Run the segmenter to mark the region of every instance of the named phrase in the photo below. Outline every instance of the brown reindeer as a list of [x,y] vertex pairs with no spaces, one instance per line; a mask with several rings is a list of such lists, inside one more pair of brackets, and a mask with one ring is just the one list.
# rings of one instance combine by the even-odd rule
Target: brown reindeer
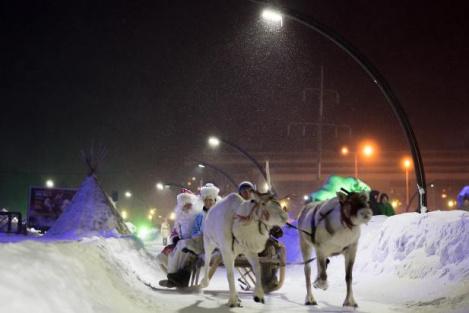
[[317,305],[311,291],[311,269],[310,262],[313,246],[316,251],[316,259],[318,272],[317,277],[313,285],[324,290],[328,288],[326,269],[328,257],[343,254],[345,259],[347,294],[343,306],[359,307],[354,299],[352,289],[352,272],[356,254],[358,241],[360,234],[360,225],[369,222],[372,216],[372,212],[368,204],[369,196],[367,192],[357,193],[353,192],[349,193],[338,192],[336,197],[332,199],[324,201],[310,203],[304,207],[300,213],[298,221],[298,226],[300,237],[300,246],[305,264],[304,268],[307,292],[305,303],[307,305]]

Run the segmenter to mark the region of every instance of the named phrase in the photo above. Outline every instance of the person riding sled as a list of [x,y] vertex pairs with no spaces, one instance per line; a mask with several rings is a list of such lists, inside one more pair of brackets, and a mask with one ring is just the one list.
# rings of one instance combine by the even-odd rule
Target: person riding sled
[[188,190],[183,190],[177,197],[177,203],[174,211],[176,216],[174,224],[169,237],[170,244],[164,248],[160,254],[157,257],[160,266],[165,273],[171,272],[174,268],[175,261],[180,257],[184,258],[185,254],[179,256],[181,251],[177,249],[178,242],[182,239],[187,239],[191,237],[192,226],[197,212],[195,206],[197,198],[193,193]]
[[[204,203],[201,211],[198,209],[199,205],[195,205],[194,211],[195,215],[191,224],[190,231],[190,236],[183,236],[177,243],[174,250],[171,253],[168,258],[168,268],[167,280],[160,281],[160,285],[167,287],[176,287],[180,288],[187,287],[190,277],[190,269],[193,263],[195,256],[203,252],[203,232],[205,216],[210,208],[214,205],[218,198],[219,189],[212,184],[209,183],[201,188],[199,200]],[[188,223],[185,227],[189,225]]]

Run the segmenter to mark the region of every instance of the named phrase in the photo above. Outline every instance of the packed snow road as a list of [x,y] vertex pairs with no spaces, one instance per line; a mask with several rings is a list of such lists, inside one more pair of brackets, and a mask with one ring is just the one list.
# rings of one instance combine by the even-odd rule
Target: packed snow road
[[[253,302],[251,292],[240,292],[243,307],[231,309],[226,306],[228,298],[228,287],[223,268],[219,268],[208,289],[190,293],[164,289],[158,286],[158,281],[165,277],[156,264],[155,255],[161,248],[159,241],[141,242],[131,237],[123,238],[101,238],[95,237],[82,240],[52,240],[44,238],[32,238],[4,234],[0,238],[0,294],[1,312],[31,313],[143,312],[265,312],[424,312],[469,312],[469,214],[461,211],[441,212],[437,211],[424,215],[413,213],[399,215],[391,218],[375,217],[369,225],[364,227],[354,273],[354,295],[360,307],[355,310],[341,307],[345,294],[344,266],[342,257],[333,258],[328,268],[329,280],[329,290],[313,290],[318,306],[303,306],[305,294],[303,266],[291,264],[287,266],[286,281],[280,290],[267,295],[265,305]],[[295,232],[285,231],[290,263],[299,261]],[[150,289],[146,284],[158,287]]]

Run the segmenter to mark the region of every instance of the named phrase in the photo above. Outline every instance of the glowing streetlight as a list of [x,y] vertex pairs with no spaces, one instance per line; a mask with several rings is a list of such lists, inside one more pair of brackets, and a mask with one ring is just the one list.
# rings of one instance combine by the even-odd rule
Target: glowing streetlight
[[216,138],[218,137],[211,136],[208,140],[208,144],[212,147],[218,147],[220,144],[220,139]]
[[128,214],[126,210],[122,210],[121,212],[121,216],[125,221],[128,217]]
[[233,186],[236,190],[238,186],[237,184],[231,176],[226,172],[220,168],[212,164],[201,161],[195,160],[193,160],[197,165],[200,169],[208,168],[212,169],[224,176]]
[[447,203],[447,204],[450,209],[454,207],[456,205],[455,201],[451,200],[450,199]]
[[54,186],[54,181],[52,179],[48,179],[45,184],[46,184],[46,187],[49,188],[53,188]]
[[160,182],[156,184],[156,187],[157,189],[162,191],[163,189],[164,191],[164,187],[163,183]]
[[124,195],[125,195],[126,198],[131,198],[132,197],[132,193],[130,191],[126,191]]
[[344,146],[341,148],[341,154],[345,156],[349,154],[350,151],[349,151],[348,147]]
[[410,158],[407,157],[403,159],[402,164],[405,170],[405,180],[406,198],[406,205],[408,208],[409,204],[409,170],[411,167],[412,166],[412,162]]
[[[268,182],[266,171],[264,169],[255,158],[251,155],[245,150],[238,145],[225,139],[212,136],[208,140],[208,144],[212,147],[217,147],[219,146],[221,142],[230,146],[235,149],[242,154],[254,164],[257,168],[263,177],[266,183],[267,182]],[[275,190],[273,186],[271,186],[271,192],[272,190],[275,194]],[[205,163],[204,165],[209,165]]]
[[305,201],[309,200],[310,199],[308,195],[304,195],[303,198]]
[[355,152],[355,177],[358,178],[358,161],[359,153],[365,157],[367,158],[371,158],[375,153],[375,146],[369,143],[365,143],[367,144],[363,144],[359,150]]
[[170,220],[175,220],[176,216],[175,212],[172,212],[169,217]]
[[[368,143],[367,143],[359,145],[353,152],[354,156],[354,175],[358,180],[358,165],[359,155],[362,155],[363,157],[370,158],[375,154],[376,149],[374,144]],[[341,155],[346,156],[351,152],[347,146],[343,146],[340,151]]]
[[268,22],[279,23],[280,23],[281,28],[283,25],[283,18],[281,14],[277,11],[275,11],[270,9],[266,9],[262,11],[261,17]]
[[362,151],[363,155],[367,157],[371,157],[374,153],[374,147],[371,145],[370,144],[366,144],[363,148]]

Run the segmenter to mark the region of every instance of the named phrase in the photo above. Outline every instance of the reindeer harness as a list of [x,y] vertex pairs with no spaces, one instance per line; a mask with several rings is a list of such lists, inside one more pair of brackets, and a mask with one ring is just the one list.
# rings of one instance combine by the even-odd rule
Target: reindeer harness
[[[258,221],[258,230],[260,235],[264,235],[264,232],[262,230],[263,227],[267,232],[269,229],[267,225],[267,224],[263,222],[263,219],[267,220],[270,218],[270,214],[267,210],[260,207],[259,203],[254,201],[255,200],[250,200],[254,203],[254,205],[251,209],[249,214],[247,215],[243,215],[237,214],[236,213],[235,218],[241,220],[244,224],[248,224],[254,221],[255,214],[258,218],[257,223]],[[239,242],[232,232],[232,249],[234,252],[234,246],[235,240],[238,244]],[[259,211],[261,211],[260,213],[259,215]]]
[[[317,229],[317,225],[323,220],[327,218],[327,216],[335,209],[333,208],[331,209],[327,212],[323,214],[324,213],[319,213],[320,217],[320,218],[316,224],[316,216],[320,208],[319,204],[314,210],[312,215],[311,222],[311,232],[310,234],[312,243],[316,244],[315,235]],[[328,225],[327,220],[326,223],[326,229],[331,235],[333,232]]]

